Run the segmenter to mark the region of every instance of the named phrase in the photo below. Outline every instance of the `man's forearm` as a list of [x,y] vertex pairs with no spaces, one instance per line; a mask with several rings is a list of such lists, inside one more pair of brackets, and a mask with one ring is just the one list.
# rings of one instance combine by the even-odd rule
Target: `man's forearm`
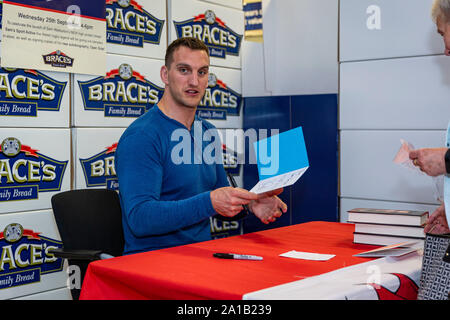
[[133,233],[137,237],[144,237],[154,235],[169,233],[199,222],[215,214],[215,212],[211,204],[209,192],[205,192],[198,195],[183,200],[171,201],[164,201],[150,200],[144,201],[133,206],[125,213],[127,221]]

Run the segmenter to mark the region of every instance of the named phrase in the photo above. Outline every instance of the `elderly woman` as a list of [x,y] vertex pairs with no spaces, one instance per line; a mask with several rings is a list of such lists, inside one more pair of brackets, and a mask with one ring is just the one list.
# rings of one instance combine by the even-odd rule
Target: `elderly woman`
[[432,17],[437,26],[437,30],[439,34],[441,34],[444,40],[445,48],[445,52],[444,50],[445,55],[450,56],[450,0],[437,0],[433,3],[432,12]]
[[[422,171],[431,176],[437,176],[443,174],[450,174],[450,123],[448,124],[446,146],[445,148],[427,148],[412,150],[409,155],[410,159],[413,160],[414,165],[418,166]],[[450,216],[450,177],[446,176],[444,179],[444,203],[436,210],[432,214],[428,220],[424,231],[428,233],[442,234],[450,232],[448,221]],[[437,27],[437,32],[443,37],[445,48],[444,54],[450,57],[450,0],[435,0],[432,7],[432,17]]]

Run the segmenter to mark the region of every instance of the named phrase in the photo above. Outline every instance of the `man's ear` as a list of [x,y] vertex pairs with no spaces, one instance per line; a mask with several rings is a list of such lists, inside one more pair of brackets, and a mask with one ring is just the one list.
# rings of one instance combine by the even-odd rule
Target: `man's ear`
[[160,74],[161,80],[162,80],[164,84],[168,85],[168,68],[164,65],[163,65],[160,70]]

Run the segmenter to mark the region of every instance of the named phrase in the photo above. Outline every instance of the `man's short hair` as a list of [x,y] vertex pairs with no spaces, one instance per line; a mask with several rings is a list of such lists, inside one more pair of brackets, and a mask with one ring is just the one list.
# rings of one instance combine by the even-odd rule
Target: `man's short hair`
[[438,18],[444,22],[446,23],[450,23],[450,0],[434,0],[432,7],[432,13],[431,11],[433,21],[436,23]]
[[166,51],[165,58],[165,66],[169,68],[170,64],[171,64],[173,59],[173,55],[176,49],[182,46],[184,46],[191,49],[192,50],[202,50],[206,52],[209,58],[209,50],[207,46],[200,40],[196,38],[192,37],[182,37],[184,38],[179,38],[173,41],[168,47]]

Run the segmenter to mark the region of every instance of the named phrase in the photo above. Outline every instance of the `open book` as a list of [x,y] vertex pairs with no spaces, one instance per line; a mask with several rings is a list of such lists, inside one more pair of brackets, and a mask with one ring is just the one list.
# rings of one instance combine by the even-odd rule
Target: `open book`
[[309,163],[303,134],[302,127],[298,127],[264,139],[260,140],[254,143],[254,148],[256,155],[259,176],[260,180],[250,191],[258,194],[292,185],[300,178],[309,167]]
[[420,248],[416,246],[413,246],[417,243],[414,240],[409,242],[403,242],[391,245],[385,246],[372,250],[353,255],[359,257],[376,257],[395,256],[399,256],[416,251]]

